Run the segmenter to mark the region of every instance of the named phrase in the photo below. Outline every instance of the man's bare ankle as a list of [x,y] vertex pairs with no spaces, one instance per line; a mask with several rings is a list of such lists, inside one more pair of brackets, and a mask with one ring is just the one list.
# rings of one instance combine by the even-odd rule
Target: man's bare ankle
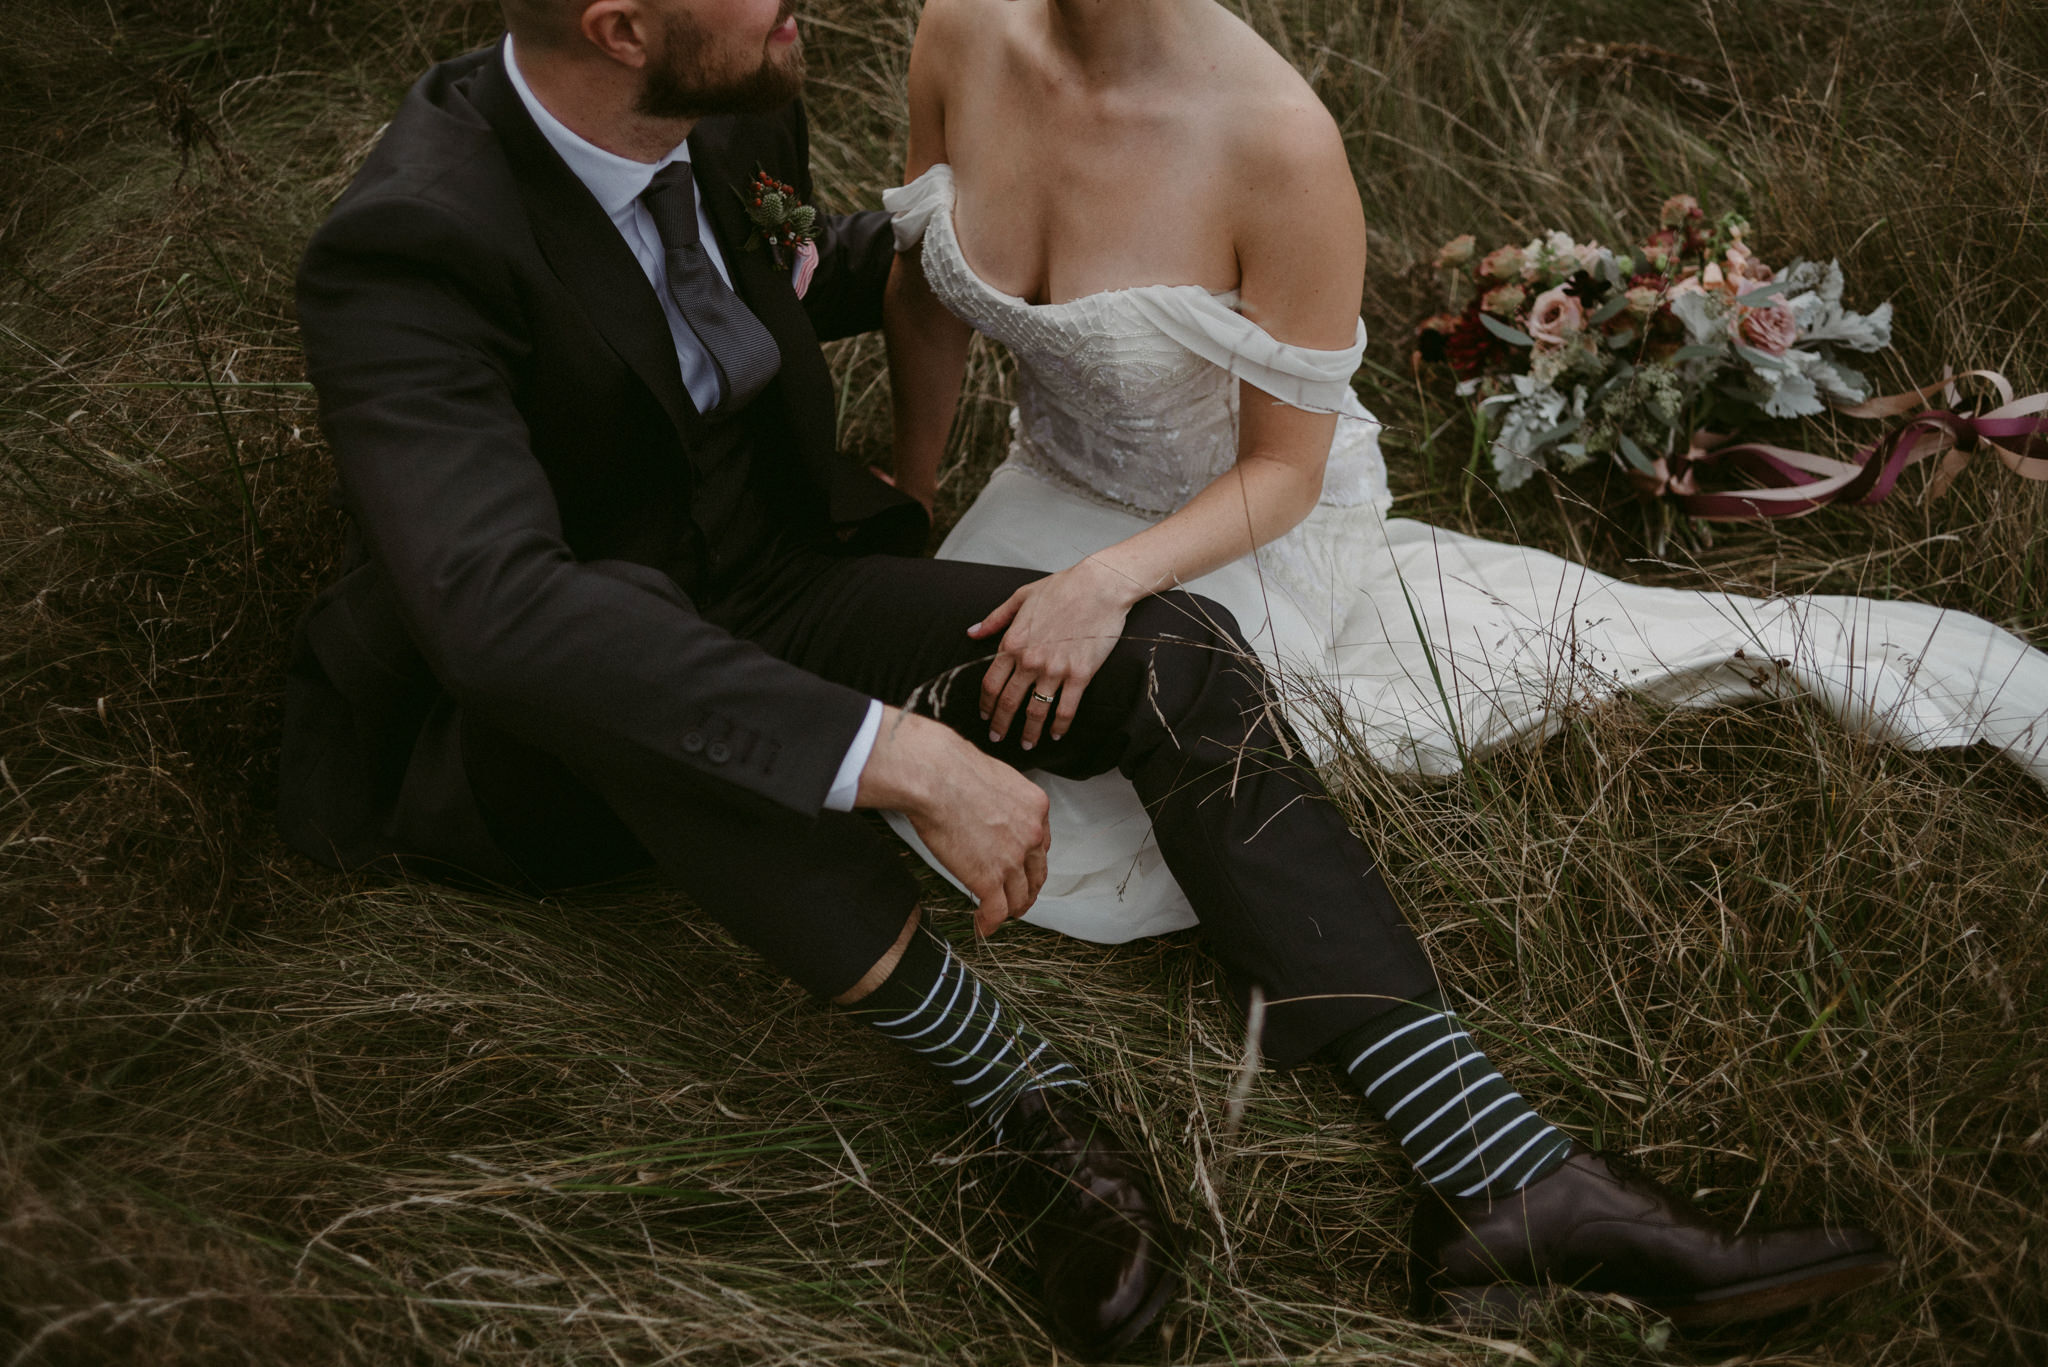
[[854,1005],[875,991],[895,970],[920,922],[920,910],[914,906],[893,945],[855,985],[833,999],[835,1004],[843,1006]]

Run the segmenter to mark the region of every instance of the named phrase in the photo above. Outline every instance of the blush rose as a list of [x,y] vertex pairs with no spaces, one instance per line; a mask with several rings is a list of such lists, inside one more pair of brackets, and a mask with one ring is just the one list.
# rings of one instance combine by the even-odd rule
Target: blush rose
[[1579,332],[1584,326],[1584,311],[1580,301],[1561,286],[1548,291],[1537,297],[1530,311],[1527,331],[1540,348],[1552,349],[1563,346],[1569,335]]
[[1796,312],[1781,298],[1761,308],[1739,307],[1733,319],[1734,334],[1738,340],[1765,354],[1776,357],[1785,355],[1798,340],[1798,322]]

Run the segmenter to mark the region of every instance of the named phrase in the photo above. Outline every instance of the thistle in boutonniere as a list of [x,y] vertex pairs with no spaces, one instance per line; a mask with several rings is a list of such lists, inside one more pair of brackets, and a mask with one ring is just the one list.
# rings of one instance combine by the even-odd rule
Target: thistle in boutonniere
[[801,201],[792,185],[781,182],[762,169],[742,196],[748,218],[755,230],[744,245],[745,250],[768,250],[779,269],[794,268],[792,286],[799,299],[806,293],[817,264],[818,252],[814,239],[817,210]]

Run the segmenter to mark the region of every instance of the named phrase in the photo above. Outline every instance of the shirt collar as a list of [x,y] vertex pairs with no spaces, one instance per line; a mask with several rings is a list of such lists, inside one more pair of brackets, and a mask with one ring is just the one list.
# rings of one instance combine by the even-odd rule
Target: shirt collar
[[673,163],[689,163],[688,143],[680,144],[656,163],[644,163],[621,157],[595,145],[576,134],[546,109],[527,83],[515,59],[513,38],[506,34],[503,51],[507,72],[517,93],[545,139],[610,216],[616,217],[639,198],[658,171]]

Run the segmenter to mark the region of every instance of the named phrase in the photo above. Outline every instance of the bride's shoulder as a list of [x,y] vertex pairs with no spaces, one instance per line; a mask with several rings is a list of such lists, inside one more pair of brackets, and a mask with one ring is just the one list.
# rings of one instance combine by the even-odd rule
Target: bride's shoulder
[[914,49],[953,61],[1003,41],[1015,21],[1018,8],[1011,0],[925,0],[917,24]]
[[1317,350],[1348,347],[1354,340],[1367,244],[1364,213],[1340,128],[1312,88],[1285,59],[1234,17],[1216,36],[1216,59],[1234,56],[1231,79],[1210,94],[1209,114],[1218,120],[1215,146],[1230,191],[1221,208],[1240,267],[1241,310],[1275,337]]
[[1244,22],[1216,6],[1217,29],[1212,49],[1219,72],[1229,72],[1229,79],[1205,86],[1204,106],[1214,120],[1241,183],[1249,179],[1273,191],[1332,180],[1346,192],[1352,188],[1348,157],[1336,120],[1300,73]]
[[1348,276],[1351,263],[1362,262],[1365,250],[1365,216],[1342,135],[1331,115],[1303,82],[1291,87],[1282,82],[1240,95],[1246,108],[1220,132],[1219,145],[1231,190],[1224,213],[1239,261],[1243,289],[1264,294],[1276,273],[1312,278]]
[[1012,0],[925,0],[918,21],[909,62],[909,95],[914,125],[922,113],[937,119],[939,111],[952,104],[954,95],[986,87],[1001,69],[1011,44],[1019,6]]

